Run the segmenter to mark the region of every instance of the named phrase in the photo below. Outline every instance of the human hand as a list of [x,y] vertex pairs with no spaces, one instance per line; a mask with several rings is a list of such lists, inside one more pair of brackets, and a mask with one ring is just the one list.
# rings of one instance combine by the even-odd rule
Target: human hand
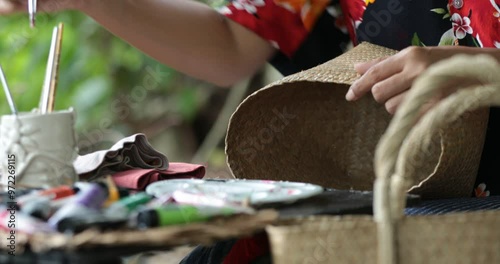
[[[79,9],[89,1],[87,0],[38,0],[37,7],[39,11],[48,12],[54,12],[63,10],[74,9]],[[28,0],[0,0],[0,15],[11,14],[21,12],[27,12],[28,8]]]
[[438,61],[449,57],[456,53],[451,49],[444,50],[425,47],[409,47],[392,56],[375,60],[368,62],[355,65],[355,70],[363,76],[354,83],[353,83],[346,95],[347,101],[355,101],[371,91],[374,98],[378,103],[385,104],[385,107],[389,113],[394,114],[406,95],[412,84],[415,79],[432,64]]

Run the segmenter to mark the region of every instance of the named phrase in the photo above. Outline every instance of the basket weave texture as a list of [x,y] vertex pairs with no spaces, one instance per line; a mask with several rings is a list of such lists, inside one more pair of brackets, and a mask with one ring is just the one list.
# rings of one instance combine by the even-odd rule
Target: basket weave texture
[[[244,100],[231,117],[226,139],[227,162],[235,178],[283,180],[307,182],[338,189],[372,190],[375,177],[373,164],[373,160],[377,143],[388,126],[392,116],[370,96],[366,96],[355,102],[346,102],[345,97],[348,88],[359,76],[354,69],[355,63],[393,55],[397,51],[366,43],[362,43],[350,51],[322,65],[284,78],[257,91]],[[405,173],[416,180],[411,192],[430,198],[441,198],[462,197],[470,195],[477,173],[488,117],[488,109],[484,108],[467,114],[449,124],[445,129],[434,131],[431,138],[432,143],[422,148],[420,134],[410,135],[407,140],[413,151],[406,156],[415,165],[407,168]]]
[[[400,263],[409,264],[438,264],[447,263],[460,264],[483,263],[500,263],[500,211],[485,211],[480,212],[430,216],[422,216],[408,217],[400,222],[398,234]],[[267,228],[273,254],[273,263],[277,264],[350,263],[377,263],[377,224],[370,216],[329,217],[325,216],[312,218],[304,221],[300,224],[288,226],[271,226]]]

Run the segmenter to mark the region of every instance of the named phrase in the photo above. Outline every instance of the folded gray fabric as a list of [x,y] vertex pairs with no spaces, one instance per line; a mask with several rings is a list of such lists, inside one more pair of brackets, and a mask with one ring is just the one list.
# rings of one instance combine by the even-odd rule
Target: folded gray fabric
[[110,149],[98,151],[92,153],[77,157],[73,163],[75,170],[81,179],[87,180],[91,180],[101,176],[110,174],[131,169],[158,169],[163,170],[168,168],[169,163],[167,157],[153,148],[148,141],[144,134],[135,134],[119,141],[113,145]]

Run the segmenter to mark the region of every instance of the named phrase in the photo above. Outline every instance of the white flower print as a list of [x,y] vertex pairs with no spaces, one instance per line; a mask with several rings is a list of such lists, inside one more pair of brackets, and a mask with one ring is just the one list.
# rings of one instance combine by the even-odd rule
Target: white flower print
[[286,2],[279,1],[275,1],[275,5],[276,4],[284,8],[293,13],[296,13],[296,11],[292,5],[290,3]]
[[232,11],[226,6],[219,8],[218,11],[220,14],[227,15],[231,15],[232,13]]
[[279,46],[278,42],[271,40],[270,43],[273,47],[279,50]]
[[490,196],[490,192],[486,190],[486,185],[485,183],[481,183],[475,188],[474,192],[476,197],[485,197]]
[[249,13],[254,14],[257,12],[257,7],[261,7],[266,5],[265,4],[264,0],[237,0],[232,3],[232,4],[235,8],[241,10],[245,10]]
[[494,41],[494,44],[496,48],[500,48],[500,42]]
[[476,34],[476,39],[479,45],[479,47],[484,47],[480,38],[479,34]]
[[462,18],[459,14],[456,13],[452,15],[451,19],[453,27],[454,33],[455,31],[455,36],[459,39],[463,39],[466,35],[467,33],[472,35],[473,31],[473,30],[470,26],[470,20],[467,16]]

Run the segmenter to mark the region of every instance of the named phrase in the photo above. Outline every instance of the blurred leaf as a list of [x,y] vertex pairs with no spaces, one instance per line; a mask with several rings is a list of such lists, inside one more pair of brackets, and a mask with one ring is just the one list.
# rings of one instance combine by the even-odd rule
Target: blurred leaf
[[73,97],[74,106],[81,111],[87,111],[99,104],[109,95],[108,89],[109,85],[109,80],[103,76],[100,76],[87,80],[78,87],[76,92]]
[[179,112],[184,119],[187,120],[191,121],[195,116],[195,115],[198,111],[199,106],[197,97],[196,90],[187,88],[182,90],[177,99],[178,99],[177,105],[179,108]]

